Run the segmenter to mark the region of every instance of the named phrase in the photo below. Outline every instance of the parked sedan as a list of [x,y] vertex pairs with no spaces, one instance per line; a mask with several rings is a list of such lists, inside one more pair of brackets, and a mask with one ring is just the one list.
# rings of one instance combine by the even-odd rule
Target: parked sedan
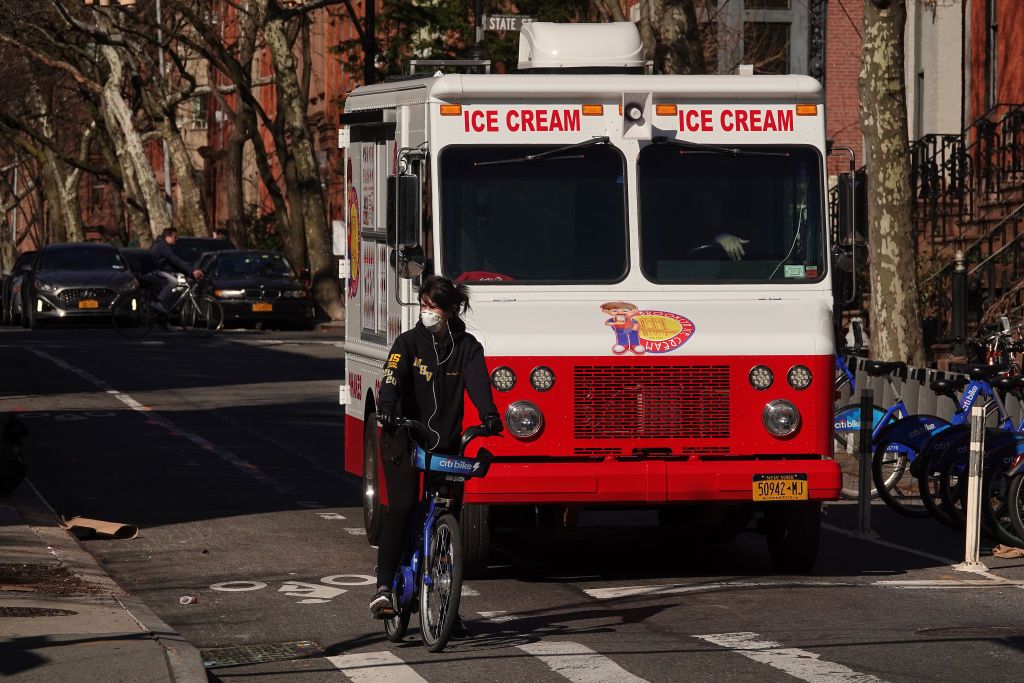
[[126,262],[115,248],[106,244],[67,243],[46,246],[40,252],[28,279],[26,320],[29,327],[35,328],[45,321],[61,321],[80,318],[96,318],[109,319],[111,305],[119,294],[137,289],[138,281],[131,273]]
[[223,306],[225,324],[244,325],[261,324],[271,326],[289,326],[311,328],[314,318],[314,309],[307,283],[297,275],[283,255],[272,251],[250,250],[237,250],[205,254],[198,266],[207,274],[203,281],[204,290],[213,294]]
[[5,276],[0,287],[0,313],[4,325],[18,324],[20,320],[20,314],[23,298],[22,290],[24,281],[30,267],[36,255],[37,251],[28,251],[19,255],[12,268],[10,273]]

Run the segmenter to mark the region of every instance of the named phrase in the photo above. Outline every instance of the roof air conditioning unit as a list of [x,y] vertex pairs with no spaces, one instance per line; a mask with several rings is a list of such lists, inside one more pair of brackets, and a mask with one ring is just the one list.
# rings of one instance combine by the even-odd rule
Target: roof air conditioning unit
[[636,25],[631,22],[561,24],[549,22],[530,22],[523,25],[520,35],[518,69],[535,73],[644,73],[645,65],[642,41]]

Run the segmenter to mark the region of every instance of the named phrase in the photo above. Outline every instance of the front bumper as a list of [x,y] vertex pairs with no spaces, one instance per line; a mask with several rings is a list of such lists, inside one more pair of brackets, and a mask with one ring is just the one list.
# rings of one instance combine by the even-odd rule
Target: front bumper
[[89,318],[109,318],[111,314],[111,302],[99,299],[97,308],[81,308],[69,306],[60,303],[55,294],[44,292],[37,292],[30,302],[35,319],[51,320]]
[[[266,302],[245,300],[218,299],[223,309],[225,323],[287,322],[300,323],[312,320],[314,315],[312,301],[308,299],[299,299],[282,298]],[[273,307],[271,311],[254,311],[254,304],[269,304]]]
[[466,482],[465,501],[471,503],[513,504],[574,503],[601,504],[651,504],[700,501],[753,501],[753,476],[760,474],[807,474],[809,500],[835,500],[839,498],[842,478],[838,463],[829,459],[776,459],[764,460],[724,457],[716,460],[693,459],[682,461],[649,460],[635,461],[598,460],[545,463],[539,457],[528,463],[518,463],[505,458],[496,459],[485,478]]

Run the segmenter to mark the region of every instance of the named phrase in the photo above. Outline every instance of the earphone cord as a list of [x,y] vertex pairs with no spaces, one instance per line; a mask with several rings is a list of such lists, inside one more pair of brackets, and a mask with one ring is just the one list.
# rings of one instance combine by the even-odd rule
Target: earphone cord
[[[429,449],[432,451],[438,447],[440,442],[440,434],[430,426],[432,420],[436,415],[439,407],[436,395],[436,383],[431,380],[432,395],[435,405],[434,411],[427,421],[427,427],[430,432],[435,435],[436,439],[435,444]],[[451,348],[447,357],[443,361],[439,360],[439,355],[437,351],[437,344],[432,339],[435,353],[435,359],[437,363],[435,369],[435,373],[440,371],[440,366],[451,358],[454,351],[454,340],[449,325],[448,329],[451,342]]]

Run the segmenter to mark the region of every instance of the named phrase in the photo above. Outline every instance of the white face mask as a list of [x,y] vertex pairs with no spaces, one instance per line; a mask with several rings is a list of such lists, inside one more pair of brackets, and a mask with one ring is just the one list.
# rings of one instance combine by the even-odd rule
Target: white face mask
[[436,313],[428,311],[422,311],[420,314],[420,319],[422,323],[429,331],[434,332],[440,329],[443,323],[442,317]]

